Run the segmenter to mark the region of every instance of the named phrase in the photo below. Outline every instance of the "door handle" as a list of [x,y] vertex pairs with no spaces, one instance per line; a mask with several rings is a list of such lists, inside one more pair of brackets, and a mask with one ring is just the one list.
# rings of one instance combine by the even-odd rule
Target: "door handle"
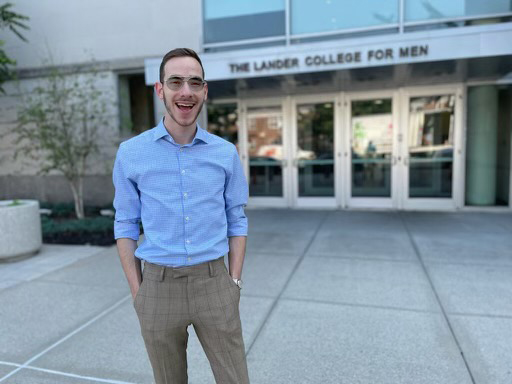
[[299,161],[299,159],[295,158],[293,161],[293,165],[294,167],[298,167]]
[[286,159],[283,159],[281,162],[282,167],[287,167],[288,163]]

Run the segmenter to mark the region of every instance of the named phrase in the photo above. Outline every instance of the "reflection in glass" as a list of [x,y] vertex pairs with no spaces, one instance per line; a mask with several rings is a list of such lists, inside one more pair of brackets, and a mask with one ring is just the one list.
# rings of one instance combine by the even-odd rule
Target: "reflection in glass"
[[421,1],[415,0],[405,0],[405,21],[433,20],[469,16],[488,15],[512,12],[512,4],[510,1],[496,0],[454,0],[450,1],[440,0],[425,0]]
[[291,0],[291,34],[303,34],[357,28],[361,28],[381,25],[385,26],[398,23],[399,0],[389,1],[359,0],[351,3],[347,7],[347,2],[341,1],[295,0]]
[[238,112],[236,104],[207,104],[208,122],[208,131],[234,144],[238,148]]
[[255,1],[225,0],[221,1],[215,0],[204,0],[203,7],[203,30],[205,43],[211,43],[278,36],[285,36],[285,0],[261,0]]
[[283,154],[282,139],[282,114],[280,106],[275,108],[252,108],[248,110],[247,120],[248,124],[249,179],[249,192],[250,196],[271,196],[278,197],[283,196],[282,167]]
[[376,99],[374,100],[361,100],[352,102],[351,134],[352,152],[352,197],[391,197],[391,167],[393,134],[392,105],[391,99]]
[[334,161],[333,150],[334,140],[333,132],[334,118],[334,103],[323,103],[321,104],[310,104],[297,106],[297,133],[298,141],[297,156],[299,176],[299,196],[303,197],[310,196],[334,196]]
[[410,109],[408,143],[409,159],[409,197],[448,198],[452,196],[453,143],[454,137],[454,113],[455,95],[434,96],[413,98],[410,101]]

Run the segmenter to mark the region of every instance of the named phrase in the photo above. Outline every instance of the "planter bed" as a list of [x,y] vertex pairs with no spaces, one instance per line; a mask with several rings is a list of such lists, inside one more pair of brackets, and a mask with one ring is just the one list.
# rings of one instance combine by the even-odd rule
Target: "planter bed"
[[[73,204],[41,204],[42,208],[51,209],[51,216],[41,215],[41,219],[43,239],[43,243],[58,244],[80,244],[101,245],[105,246],[115,244],[113,228],[114,218],[110,217],[101,216],[99,212],[103,207],[85,207],[85,213],[86,217],[80,220],[75,217]],[[107,208],[112,209],[112,207]]]
[[75,219],[55,219],[42,217],[43,243],[60,244],[79,244],[102,245],[110,245],[115,244],[113,226],[113,218],[101,217],[87,217],[81,220]]

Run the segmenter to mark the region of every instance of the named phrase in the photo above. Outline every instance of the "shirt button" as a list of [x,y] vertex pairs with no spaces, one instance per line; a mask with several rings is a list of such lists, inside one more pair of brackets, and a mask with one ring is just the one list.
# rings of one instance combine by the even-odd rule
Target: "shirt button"
[[181,173],[184,174],[187,172],[184,170],[182,170]]
[[189,257],[186,259],[189,261],[191,261],[191,258]]
[[184,198],[187,198],[188,197],[188,193],[186,192],[183,194]]
[[180,152],[183,152],[183,148],[180,148]]
[[186,219],[184,220],[189,221],[190,220],[188,216],[184,218]]
[[189,244],[190,244],[190,240],[186,240],[186,243]]

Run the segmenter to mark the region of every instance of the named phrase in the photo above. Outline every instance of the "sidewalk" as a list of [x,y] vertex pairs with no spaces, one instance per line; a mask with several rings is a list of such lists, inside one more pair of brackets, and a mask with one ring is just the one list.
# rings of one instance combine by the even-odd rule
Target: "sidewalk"
[[[267,210],[249,210],[250,229],[241,302],[242,321],[252,384],[363,384],[512,384],[512,214]],[[62,246],[46,245],[38,256],[20,262],[0,265],[0,383],[71,383],[152,383],[152,375],[123,273],[114,247]],[[189,327],[189,384],[214,383],[213,376],[193,330]]]

